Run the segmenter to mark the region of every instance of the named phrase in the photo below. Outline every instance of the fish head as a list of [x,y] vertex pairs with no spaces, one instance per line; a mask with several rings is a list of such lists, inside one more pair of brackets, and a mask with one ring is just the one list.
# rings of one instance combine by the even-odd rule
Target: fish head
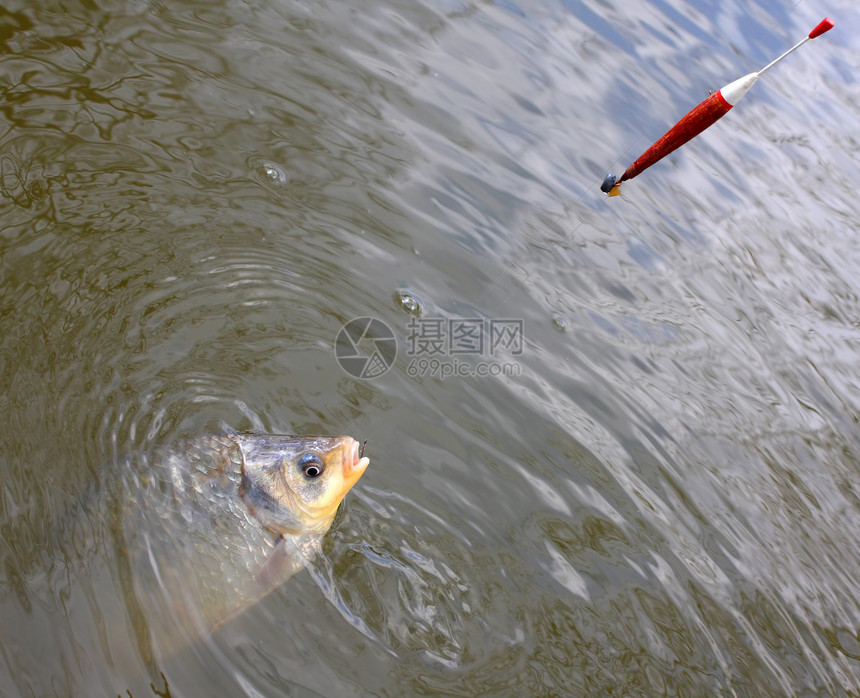
[[264,527],[279,535],[322,534],[329,529],[342,499],[359,479],[369,464],[369,459],[360,454],[360,443],[350,436],[278,436],[240,435],[236,437],[242,453],[242,473],[240,493],[247,508]]

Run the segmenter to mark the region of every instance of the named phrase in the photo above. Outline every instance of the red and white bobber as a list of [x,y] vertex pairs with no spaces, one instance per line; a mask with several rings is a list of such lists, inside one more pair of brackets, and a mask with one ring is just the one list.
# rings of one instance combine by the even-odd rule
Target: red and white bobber
[[619,179],[612,173],[607,174],[600,188],[610,196],[619,196],[621,183],[634,177],[687,142],[710,126],[727,113],[749,90],[766,71],[808,41],[830,30],[835,25],[829,17],[821,21],[806,37],[758,72],[751,73],[730,83],[711,95],[693,109],[628,167]]

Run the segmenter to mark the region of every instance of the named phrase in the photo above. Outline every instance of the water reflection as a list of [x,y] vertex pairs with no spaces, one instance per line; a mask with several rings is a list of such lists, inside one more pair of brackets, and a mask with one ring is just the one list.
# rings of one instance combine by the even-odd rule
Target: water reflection
[[[577,694],[852,693],[860,683],[858,663],[856,361],[855,144],[845,126],[856,118],[852,54],[838,30],[848,7],[831,8],[838,27],[686,151],[667,159],[619,200],[608,203],[596,189],[607,168],[634,155],[711,89],[758,66],[817,21],[810,8],[726,3],[564,3],[248,5],[227,2],[9,8],[3,16],[0,129],[0,391],[6,428],[0,432],[4,479],[0,501],[0,629],[0,690],[1,694],[178,694],[318,692],[325,695],[442,693]],[[147,618],[126,591],[137,581],[109,508],[89,493],[131,457],[179,437],[228,428],[281,432],[349,433],[368,438],[373,464],[326,541],[326,558],[210,635],[151,649]],[[515,376],[445,379],[407,374],[408,357],[374,383],[348,377],[337,365],[332,344],[344,322],[369,315],[386,322],[405,345],[411,319],[522,319],[526,344]]]

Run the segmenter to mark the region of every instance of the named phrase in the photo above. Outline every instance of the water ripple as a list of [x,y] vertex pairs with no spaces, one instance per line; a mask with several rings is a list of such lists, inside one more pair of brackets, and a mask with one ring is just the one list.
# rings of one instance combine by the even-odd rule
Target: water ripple
[[[596,187],[610,162],[622,166],[712,87],[767,60],[806,30],[809,8],[705,2],[648,4],[499,2],[267,4],[70,6],[60,15],[34,3],[4,14],[0,62],[0,407],[7,421],[0,433],[0,626],[17,630],[2,638],[1,694],[246,693],[540,695],[655,695],[856,693],[860,680],[858,641],[857,351],[856,140],[846,125],[857,121],[853,47],[838,30],[799,53],[735,114],[631,184],[621,200],[606,201]],[[111,477],[131,455],[184,435],[227,428],[366,435],[373,463],[326,539],[325,558],[214,635],[152,656],[134,594],[156,592],[121,567],[122,544],[98,534],[113,518],[87,497],[88,485]],[[408,356],[372,385],[339,370],[332,343],[345,321],[370,315],[387,322],[401,341],[420,320],[519,318],[525,332],[523,354],[440,358],[517,364],[516,375],[410,376]]]

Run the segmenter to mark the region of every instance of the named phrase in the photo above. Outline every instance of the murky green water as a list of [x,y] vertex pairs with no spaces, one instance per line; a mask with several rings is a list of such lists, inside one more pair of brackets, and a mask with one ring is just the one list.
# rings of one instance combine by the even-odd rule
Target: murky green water
[[[6,3],[0,13],[0,467],[0,694],[5,695],[283,695],[856,695],[860,690],[860,492],[857,198],[858,23],[852,3],[734,2],[314,3],[222,2]],[[157,444],[224,428],[366,437],[372,463],[326,540],[327,557],[210,637],[148,655],[115,544],[97,536],[99,508],[73,508],[93,485]],[[607,169],[620,171],[709,91],[762,66],[809,31],[828,12],[837,26],[773,70],[723,122],[607,199],[597,189]],[[380,319],[398,339],[395,365],[373,380],[354,378],[338,366],[334,340],[345,323],[360,316]],[[69,530],[68,510],[82,512]]]

